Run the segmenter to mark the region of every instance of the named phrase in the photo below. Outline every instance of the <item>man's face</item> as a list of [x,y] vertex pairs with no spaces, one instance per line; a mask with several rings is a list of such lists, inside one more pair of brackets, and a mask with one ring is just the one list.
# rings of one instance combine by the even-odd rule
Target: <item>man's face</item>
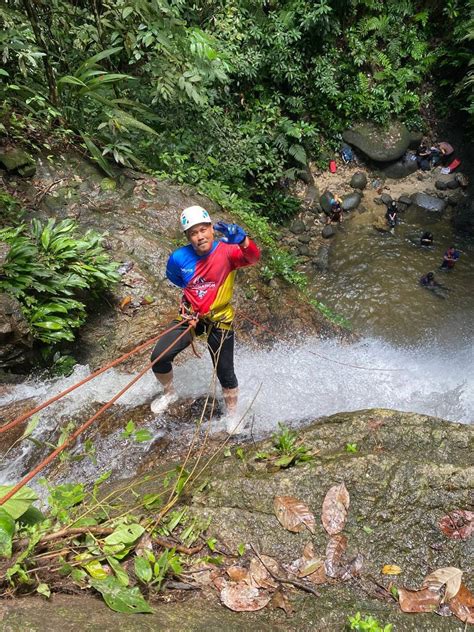
[[211,251],[213,245],[214,235],[212,224],[208,223],[201,223],[191,227],[191,228],[186,231],[187,238],[192,245],[195,251],[199,255],[204,255]]

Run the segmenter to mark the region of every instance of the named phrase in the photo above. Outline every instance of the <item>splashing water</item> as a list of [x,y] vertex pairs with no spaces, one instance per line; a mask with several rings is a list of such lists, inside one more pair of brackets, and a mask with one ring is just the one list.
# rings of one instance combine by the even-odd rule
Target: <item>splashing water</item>
[[[252,350],[239,345],[236,355],[236,369],[240,384],[239,410],[242,414],[249,408],[246,419],[254,437],[261,437],[276,430],[278,421],[297,426],[308,420],[338,412],[380,407],[427,414],[462,423],[472,423],[474,407],[474,375],[473,348],[471,344],[451,345],[434,355],[430,346],[402,348],[375,338],[367,338],[355,343],[343,345],[334,339],[325,341],[302,335],[300,341],[291,345],[282,343],[269,350]],[[47,436],[58,424],[65,425],[72,416],[82,413],[85,421],[92,406],[107,402],[134,376],[112,369],[40,413],[40,421],[32,436],[38,440]],[[102,472],[112,467],[117,477],[132,476],[150,448],[151,442],[141,444],[120,439],[121,426],[105,437],[95,437],[96,455],[93,461],[87,457],[78,462],[75,475],[71,468],[63,480],[92,481]],[[71,377],[43,382],[31,381],[6,388],[0,399],[0,406],[31,397],[41,402],[80,380],[89,373],[88,367],[78,365]],[[210,360],[205,353],[201,359],[192,359],[175,368],[175,380],[179,395],[184,398],[195,398],[208,392],[212,373]],[[24,441],[8,455],[0,467],[0,482],[4,484],[18,481],[34,448],[32,443]],[[148,403],[160,391],[150,371],[117,402],[122,408],[129,409]],[[144,425],[155,439],[170,431],[170,424],[160,417],[153,419],[152,414]],[[187,423],[171,428],[174,438],[186,444],[194,430],[194,424]],[[73,451],[80,452],[83,446],[80,441]],[[214,426],[215,430],[221,430],[218,421]]]

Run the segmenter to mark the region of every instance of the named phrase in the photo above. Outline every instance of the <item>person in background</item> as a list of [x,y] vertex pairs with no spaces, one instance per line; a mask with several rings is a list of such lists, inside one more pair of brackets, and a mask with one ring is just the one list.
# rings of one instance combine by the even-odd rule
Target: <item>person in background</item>
[[327,224],[334,223],[343,223],[343,214],[342,201],[339,196],[336,195],[331,199],[330,204],[331,206],[330,213],[327,219]]
[[388,203],[387,210],[385,216],[390,227],[393,228],[395,227],[398,221],[398,208],[396,202],[392,200],[389,204]]
[[445,294],[445,292],[449,291],[449,288],[437,282],[435,279],[434,273],[431,271],[426,274],[419,279],[419,284],[427,289],[432,290],[434,294],[440,298],[446,299],[447,297]]
[[449,270],[453,269],[456,263],[460,257],[460,253],[456,250],[454,246],[450,246],[445,252],[443,257],[443,261],[439,269],[445,270]]
[[[177,395],[174,387],[172,363],[176,356],[191,344],[195,335],[206,335],[208,348],[222,389],[226,410],[227,429],[230,434],[235,427],[238,396],[238,383],[234,370],[234,333],[233,329],[234,309],[231,304],[236,269],[255,264],[260,259],[260,250],[239,225],[219,222],[213,227],[208,211],[199,206],[192,206],[183,210],[180,217],[180,226],[190,243],[172,252],[168,260],[165,274],[170,282],[183,290],[180,315],[165,328],[181,325],[162,336],[153,350],[151,360],[157,359],[171,344],[171,348],[153,367],[153,371],[164,392],[150,404],[152,412],[158,414],[166,410],[169,404],[177,400]],[[183,338],[176,340],[188,327],[189,323],[194,327]],[[224,235],[219,242],[214,239],[214,229]]]
[[422,143],[417,150],[416,154],[417,158],[417,163],[419,168],[424,171],[428,171],[431,166],[431,162],[432,152],[430,148],[428,147],[427,143]]
[[432,246],[433,244],[433,236],[431,232],[427,231],[424,231],[420,238],[420,245],[426,247]]

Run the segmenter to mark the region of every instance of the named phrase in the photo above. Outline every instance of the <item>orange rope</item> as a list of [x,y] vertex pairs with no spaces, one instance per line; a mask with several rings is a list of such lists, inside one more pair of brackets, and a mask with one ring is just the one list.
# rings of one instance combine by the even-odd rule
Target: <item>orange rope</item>
[[42,461],[5,495],[0,498],[0,506],[9,500],[13,496],[25,485],[50,463],[62,452],[100,416],[105,411],[109,408],[155,364],[182,338],[192,329],[191,323],[187,329],[182,332],[156,359],[148,363],[142,371],[134,378],[118,393],[77,429],[71,436],[67,438],[63,444],[56,449]]
[[0,427],[0,434],[16,426],[29,418],[34,414],[40,411],[48,406],[104,372],[125,360],[134,354],[139,352],[156,342],[160,338],[174,329],[178,327],[180,322],[156,336],[136,347],[132,350],[106,365],[92,374],[53,397],[25,413],[19,417]]

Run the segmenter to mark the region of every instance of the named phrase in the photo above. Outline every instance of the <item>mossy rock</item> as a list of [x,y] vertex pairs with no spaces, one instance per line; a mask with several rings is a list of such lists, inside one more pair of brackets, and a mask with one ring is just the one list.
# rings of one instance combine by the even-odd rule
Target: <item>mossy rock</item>
[[36,170],[36,164],[34,159],[26,152],[21,149],[12,147],[14,148],[2,149],[0,151],[0,161],[8,171],[16,171],[23,176],[33,176]]
[[395,121],[386,127],[377,126],[369,122],[358,124],[343,132],[342,136],[345,141],[359,149],[370,158],[376,161],[383,162],[387,162],[397,160],[406,152],[412,141],[412,137],[409,131],[403,123]]

